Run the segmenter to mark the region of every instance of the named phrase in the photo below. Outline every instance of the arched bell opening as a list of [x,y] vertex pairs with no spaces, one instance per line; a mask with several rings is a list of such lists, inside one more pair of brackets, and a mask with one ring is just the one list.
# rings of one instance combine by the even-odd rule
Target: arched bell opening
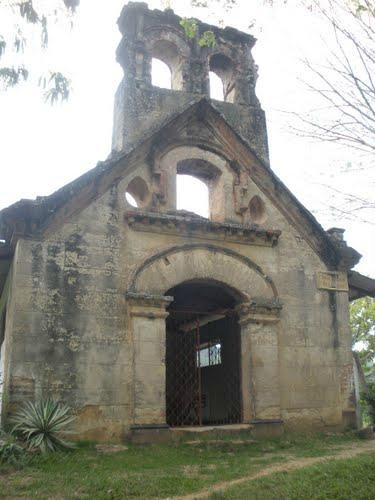
[[157,58],[152,58],[151,67],[151,81],[152,85],[161,88],[168,89],[172,89],[172,73],[168,65],[161,60]]
[[174,299],[167,308],[168,316],[166,323],[166,413],[167,423],[171,426],[217,425],[241,423],[242,419],[241,388],[241,353],[240,330],[236,308],[241,301],[240,295],[229,287],[212,280],[196,280],[177,285],[165,293]]
[[210,97],[215,99],[227,102],[234,103],[236,98],[235,66],[233,62],[230,58],[223,54],[218,53],[211,56],[209,62]]
[[151,71],[151,79],[152,85],[174,90],[183,90],[183,73],[184,57],[176,44],[168,40],[160,39],[154,42],[151,49],[152,62]]

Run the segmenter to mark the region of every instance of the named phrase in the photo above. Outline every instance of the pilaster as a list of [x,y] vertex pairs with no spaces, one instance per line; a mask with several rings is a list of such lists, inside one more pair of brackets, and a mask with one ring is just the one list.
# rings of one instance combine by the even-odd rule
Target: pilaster
[[165,337],[166,333],[165,320],[168,315],[166,308],[173,299],[172,297],[133,293],[128,293],[127,298],[133,333],[133,371],[134,375],[133,390],[134,415],[133,422],[134,426],[148,426],[152,424],[165,425],[166,418],[165,379]]
[[237,309],[239,316],[239,323],[241,327],[242,387],[243,415],[243,422],[280,419],[279,349],[279,323],[281,306],[278,302],[253,301],[241,304]]

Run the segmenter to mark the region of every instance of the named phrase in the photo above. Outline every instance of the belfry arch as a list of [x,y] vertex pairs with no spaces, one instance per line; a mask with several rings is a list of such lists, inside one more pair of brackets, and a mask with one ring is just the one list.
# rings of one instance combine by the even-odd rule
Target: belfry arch
[[[278,364],[278,322],[281,309],[275,285],[259,266],[246,257],[234,251],[213,245],[201,244],[191,244],[168,248],[146,259],[133,273],[127,293],[128,308],[134,342],[134,425],[195,425],[237,423],[246,423],[263,418],[280,418],[280,400]],[[197,381],[194,370],[201,369],[203,362],[205,371],[194,395],[181,385],[173,388],[170,381],[176,378],[176,369],[181,369],[196,385]],[[186,347],[189,361],[176,367],[179,361],[176,357],[184,354],[183,343],[179,346],[175,336],[183,331],[189,332]],[[224,380],[234,396],[230,402],[224,392],[219,390],[210,374],[216,371]],[[274,376],[269,379],[270,367],[264,368],[266,359],[272,359]],[[216,355],[216,361],[207,366],[207,356]],[[202,337],[194,337],[197,326],[202,333]]]
[[171,72],[171,90],[186,90],[187,83],[184,75],[189,74],[189,60],[191,52],[189,47],[180,35],[173,30],[163,29],[152,29],[146,31],[144,35],[144,48],[143,53],[147,62],[144,66],[145,70],[145,80],[151,83],[151,69],[150,65],[152,57],[158,59],[165,63],[169,68]]

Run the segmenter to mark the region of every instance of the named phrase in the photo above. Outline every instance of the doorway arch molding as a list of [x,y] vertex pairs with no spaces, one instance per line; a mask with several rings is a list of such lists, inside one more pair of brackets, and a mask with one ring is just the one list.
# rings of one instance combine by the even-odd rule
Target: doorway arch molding
[[249,258],[230,249],[208,244],[196,243],[169,247],[150,256],[141,263],[132,275],[128,292],[132,293],[149,294],[162,296],[168,290],[184,282],[197,279],[202,280],[211,280],[222,283],[239,292],[245,299],[260,298],[272,301],[278,301],[278,293],[272,278],[265,273],[262,268]]
[[281,305],[278,299],[278,293],[272,279],[251,259],[230,249],[202,243],[193,243],[169,247],[146,258],[133,273],[126,296],[128,305],[130,327],[134,341],[134,380],[133,425],[139,426],[156,425],[166,425],[166,397],[165,392],[166,374],[165,363],[166,319],[168,315],[168,306],[174,298],[165,295],[167,291],[183,283],[195,281],[210,281],[227,287],[236,292],[241,299],[237,309],[240,324],[242,421],[245,423],[274,422],[280,418],[279,334]]

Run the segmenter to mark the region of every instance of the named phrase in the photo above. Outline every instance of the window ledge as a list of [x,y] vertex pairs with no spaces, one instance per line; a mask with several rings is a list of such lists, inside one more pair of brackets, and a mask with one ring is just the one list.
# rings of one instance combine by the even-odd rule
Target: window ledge
[[282,231],[275,229],[267,229],[258,225],[245,225],[225,222],[225,223],[214,222],[207,219],[191,213],[179,214],[167,214],[152,212],[143,212],[138,210],[136,211],[126,211],[125,218],[130,228],[136,231],[153,232],[161,234],[175,234],[183,237],[227,241],[250,245],[273,247],[277,244]]

